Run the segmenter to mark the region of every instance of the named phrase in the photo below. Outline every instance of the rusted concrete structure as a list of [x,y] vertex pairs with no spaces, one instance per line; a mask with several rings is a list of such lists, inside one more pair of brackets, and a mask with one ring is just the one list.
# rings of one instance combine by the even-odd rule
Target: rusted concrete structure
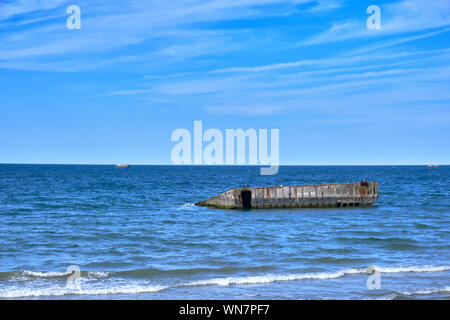
[[372,205],[378,198],[378,184],[376,181],[370,182],[363,181],[359,183],[351,183],[329,184],[297,186],[264,187],[256,188],[234,188],[204,201],[199,202],[195,205],[221,208],[238,209],[265,208],[290,208],[313,207],[344,207],[365,206]]

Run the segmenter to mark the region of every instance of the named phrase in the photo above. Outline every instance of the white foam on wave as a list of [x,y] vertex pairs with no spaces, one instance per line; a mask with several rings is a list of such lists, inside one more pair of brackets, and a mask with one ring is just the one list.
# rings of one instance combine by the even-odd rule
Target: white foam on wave
[[225,286],[229,285],[250,284],[263,284],[281,281],[291,281],[311,279],[312,280],[317,279],[321,280],[328,279],[334,279],[342,277],[348,274],[359,274],[365,272],[365,268],[361,269],[347,269],[334,272],[308,273],[280,275],[271,274],[258,276],[236,277],[216,278],[204,280],[194,281],[184,284],[178,286],[191,286],[214,285],[218,285]]
[[108,277],[110,274],[110,272],[102,271],[89,271],[88,274],[89,277],[93,277],[98,278]]
[[364,299],[366,300],[394,300],[397,296],[397,294],[393,293],[386,295],[376,298],[371,297],[369,298]]
[[41,277],[47,278],[52,277],[57,277],[68,276],[72,274],[74,272],[41,272],[24,270],[20,272],[21,274],[26,276]]
[[414,295],[425,295],[441,293],[450,293],[450,287],[448,286],[444,287],[435,289],[430,289],[420,290],[408,292],[399,292],[400,294],[409,296]]
[[411,266],[407,267],[377,267],[377,270],[381,272],[382,273],[398,273],[415,272],[419,273],[424,272],[441,272],[450,270],[450,266]]
[[[0,298],[40,297],[51,296],[78,295],[97,295],[120,294],[132,294],[158,292],[169,288],[168,286],[158,285],[150,285],[146,283],[127,284],[120,286],[115,285],[107,286],[103,283],[98,286],[81,286],[80,291],[58,286],[38,288],[19,288],[15,286],[9,289],[4,289],[0,290]],[[253,284],[265,284],[282,281],[319,280],[335,279],[354,274],[366,274],[367,268],[350,268],[341,270],[329,272],[304,273],[288,274],[267,274],[252,276],[219,277],[182,283],[173,287],[200,286],[216,285],[221,286]],[[405,273],[414,272],[418,273],[427,272],[441,272],[450,270],[450,266],[408,266],[404,267],[376,267],[382,273]],[[20,274],[36,277],[48,278],[66,276],[71,274],[67,272],[38,272],[25,270]],[[399,294],[410,295],[430,294],[442,292],[450,292],[450,286],[438,289],[427,290],[408,292],[399,292]],[[107,277],[111,273],[100,271],[92,271],[87,273],[89,277]],[[120,281],[127,281],[125,278]],[[87,279],[87,277],[82,277],[82,279]],[[393,297],[384,297],[390,299]]]
[[[19,274],[25,276],[29,276],[43,278],[62,277],[69,276],[73,274],[73,271],[69,272],[68,271],[64,272],[43,272],[35,271],[23,270],[19,272]],[[105,271],[88,271],[87,273],[88,277],[102,278],[110,275],[110,273]],[[84,278],[83,275],[82,278]]]
[[184,207],[194,207],[195,205],[195,203],[185,203],[181,206]]
[[157,285],[153,286],[149,285],[128,285],[128,286],[87,288],[82,287],[78,290],[61,287],[45,288],[17,288],[0,290],[0,298],[16,298],[39,297],[61,296],[74,295],[98,295],[121,294],[127,294],[150,293],[158,292],[167,289],[167,286],[161,286]]
[[[368,268],[350,268],[333,272],[304,273],[280,275],[271,274],[256,276],[232,277],[216,278],[194,281],[188,283],[177,285],[180,286],[192,286],[215,285],[226,286],[230,285],[251,284],[264,284],[281,281],[315,280],[315,279],[319,280],[334,279],[342,277],[346,275],[355,274],[365,274]],[[440,272],[450,270],[450,266],[411,266],[409,267],[377,267],[376,269],[382,273],[401,273],[414,272],[418,273],[425,272]]]

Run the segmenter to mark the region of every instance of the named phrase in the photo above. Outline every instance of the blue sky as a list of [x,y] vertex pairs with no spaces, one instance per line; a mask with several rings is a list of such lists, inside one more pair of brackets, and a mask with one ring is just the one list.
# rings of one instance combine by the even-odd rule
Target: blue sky
[[[83,1],[79,0],[29,1],[0,1],[0,163],[88,163],[171,164],[171,150],[175,144],[170,139],[171,132],[179,127],[193,130],[193,120],[202,120],[204,129],[280,128],[280,164],[450,164],[450,0],[355,1],[343,0],[241,0]],[[369,30],[366,26],[368,5],[378,5],[381,9],[381,30]],[[77,4],[81,9],[81,30],[68,30],[66,7]]]

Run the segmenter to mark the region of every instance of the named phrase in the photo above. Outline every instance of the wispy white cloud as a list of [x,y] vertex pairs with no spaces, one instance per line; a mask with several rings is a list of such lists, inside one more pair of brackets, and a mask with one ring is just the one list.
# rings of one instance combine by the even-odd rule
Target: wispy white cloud
[[343,6],[343,1],[341,0],[317,0],[317,4],[309,9],[308,8],[308,12],[322,12],[331,10],[339,8]]
[[4,1],[0,2],[0,21],[5,20],[18,15],[40,11],[47,11],[58,7],[68,2],[68,0],[54,0],[50,1],[46,0],[18,0],[14,1]]
[[[283,8],[292,8],[298,5],[307,4],[314,5],[311,10],[322,10],[336,8],[342,5],[342,1],[286,0],[245,0],[213,1],[207,0],[169,1],[155,1],[151,3],[131,0],[118,7],[111,6],[108,1],[100,0],[94,3],[81,0],[79,4],[82,8],[83,30],[73,31],[65,29],[65,15],[60,19],[60,11],[64,14],[67,1],[56,1],[49,5],[47,1],[21,1],[4,2],[2,20],[21,15],[25,18],[7,22],[9,27],[11,23],[16,24],[16,28],[12,34],[0,28],[0,66],[7,68],[50,70],[58,71],[83,70],[105,66],[107,62],[120,61],[121,49],[146,43],[146,51],[125,54],[158,65],[163,63],[187,60],[197,57],[249,49],[254,44],[255,34],[248,30],[199,28],[198,24],[205,23],[281,15],[280,11],[274,10],[273,6],[277,5]],[[448,1],[436,0],[432,6],[421,0],[393,2],[382,7],[383,21],[383,28],[377,35],[443,26],[449,23]],[[329,30],[306,39],[302,44],[315,44],[375,35],[365,28],[365,21],[336,22]],[[227,67],[213,71],[217,73],[230,72],[248,72],[263,71],[307,65],[315,62],[304,60],[295,62],[280,62],[258,67]],[[48,23],[30,28],[26,27],[30,22],[41,20]],[[380,48],[394,45],[411,40],[401,39],[394,43],[380,44]],[[114,52],[117,57],[104,59],[101,53]],[[49,10],[53,10],[50,16],[57,20],[46,21],[46,14]],[[427,34],[431,36],[444,31],[437,31]],[[27,16],[33,12],[32,18]]]
[[241,105],[226,105],[228,104],[220,105],[208,105],[202,109],[208,113],[213,114],[219,116],[238,115],[245,116],[269,116],[279,114],[285,107],[285,103],[281,104],[275,105],[267,105],[262,104],[254,105],[249,104]]
[[450,2],[447,0],[436,0],[431,3],[425,0],[404,0],[385,4],[381,6],[381,30],[368,30],[366,26],[366,21],[361,19],[348,21],[334,22],[331,28],[321,33],[312,36],[302,42],[303,45],[313,45],[360,38],[367,37],[383,36],[425,30],[435,28],[445,27],[450,25]]
[[249,67],[230,67],[222,69],[214,70],[208,72],[210,73],[219,73],[242,72],[261,72],[274,70],[281,69],[297,67],[316,64],[325,60],[323,59],[316,59],[314,60],[302,60],[290,62],[281,63],[277,63],[265,65]]
[[[65,71],[83,70],[120,62],[146,62],[156,64],[188,60],[194,57],[237,51],[249,45],[242,29],[229,29],[199,28],[198,23],[239,18],[250,18],[270,14],[261,7],[282,3],[289,6],[300,4],[316,4],[313,10],[337,8],[343,2],[327,1],[286,1],[264,0],[226,1],[202,1],[192,0],[172,2],[156,1],[153,8],[139,1],[130,1],[124,9],[102,14],[101,9],[105,2],[100,1],[93,14],[86,14],[83,21],[83,29],[78,32],[68,31],[65,27],[52,22],[36,28],[24,28],[13,34],[0,34],[5,44],[0,51],[0,67],[35,70],[51,69]],[[168,73],[155,76],[144,76],[138,87],[116,88],[101,96],[144,96],[155,101],[176,101],[180,97],[191,99],[190,103],[202,105],[206,112],[221,115],[235,114],[267,116],[308,105],[323,105],[322,96],[338,98],[342,96],[357,95],[374,87],[386,86],[403,81],[409,84],[411,79],[426,79],[428,75],[438,83],[447,80],[440,69],[429,66],[415,67],[414,62],[436,60],[448,61],[448,48],[430,50],[399,50],[370,53],[383,48],[394,48],[399,45],[445,33],[449,28],[440,29],[397,39],[392,39],[372,45],[350,50],[339,55],[329,53],[320,58],[281,62],[276,59],[269,63],[249,66],[226,66],[213,69]],[[313,39],[318,43],[324,41],[333,33],[341,39],[359,37],[358,24],[350,21],[336,24],[327,32],[316,35]],[[142,52],[134,52],[91,59],[97,53],[112,52],[126,46],[130,46],[150,41],[155,43]],[[407,16],[423,22],[435,16],[436,8],[414,16],[414,8],[408,8]],[[397,32],[411,29],[411,24],[399,23],[395,26],[390,24],[388,14],[387,25]],[[400,1],[387,8],[388,13],[405,7],[405,1]],[[16,7],[15,12],[27,12]],[[442,26],[445,16],[437,24]],[[390,93],[397,98],[401,93]]]
[[345,40],[366,36],[370,36],[379,35],[382,31],[370,32],[366,28],[365,24],[360,21],[348,21],[342,22],[334,23],[331,28],[323,32],[314,35],[302,41],[301,40],[301,45],[315,45],[324,43],[328,43]]
[[328,66],[339,65],[369,61],[373,61],[386,60],[405,57],[415,55],[438,53],[448,51],[448,49],[437,49],[439,50],[415,51],[407,51],[392,53],[383,53],[360,55],[353,55],[351,51],[349,55],[344,55],[339,57],[323,58],[319,59],[301,60],[289,62],[249,67],[231,67],[223,69],[213,70],[208,72],[213,74],[218,73],[235,73],[239,72],[244,73],[261,72],[285,69],[291,69],[308,66]]
[[[442,49],[419,51],[403,51],[391,53],[363,54],[347,57],[318,59],[244,68],[233,68],[216,72],[207,72],[196,75],[197,80],[185,79],[183,74],[173,78],[158,79],[164,81],[163,85],[157,82],[150,85],[154,91],[169,96],[188,97],[200,105],[206,105],[204,109],[207,113],[219,115],[266,116],[315,110],[328,111],[338,109],[348,110],[361,103],[367,106],[375,107],[380,104],[394,108],[410,103],[420,103],[425,104],[431,101],[450,99],[450,96],[445,88],[449,80],[450,68],[441,66],[450,62],[450,48]],[[420,90],[414,90],[418,85]]]
[[[165,55],[172,58],[181,57],[185,59],[238,48],[239,36],[244,42],[245,32],[231,37],[232,32],[237,34],[238,30],[230,31],[228,35],[224,29],[221,34],[213,30],[198,28],[199,23],[222,21],[229,21],[235,19],[250,19],[281,15],[291,12],[290,10],[273,10],[274,6],[287,9],[303,3],[309,3],[314,0],[222,0],[218,1],[206,0],[184,0],[164,1],[160,0],[149,2],[131,0],[123,3],[119,6],[113,6],[109,1],[101,0],[95,2],[82,0],[77,3],[81,8],[82,30],[67,30],[65,26],[65,16],[55,20],[46,20],[46,14],[58,18],[61,11],[64,15],[66,1],[56,1],[50,5],[48,1],[31,1],[19,0],[2,4],[1,19],[6,20],[14,16],[21,18],[7,23],[9,28],[14,27],[14,34],[9,34],[6,28],[0,29],[0,40],[2,44],[0,55],[3,65],[20,65],[21,59],[34,59],[35,64],[54,65],[40,58],[57,56],[69,63],[76,61],[81,55],[90,55],[91,60],[95,60],[95,53],[121,49],[153,40],[154,45],[148,45],[154,56]],[[42,21],[47,23],[41,26],[33,25],[33,28],[26,27],[34,21]],[[272,10],[266,10],[264,6],[272,6]],[[143,55],[149,55],[148,49]],[[197,37],[193,36],[197,32]]]
[[136,89],[132,89],[130,90],[122,90],[110,92],[102,96],[111,96],[128,95],[133,95],[142,94],[150,92],[149,90],[141,89],[142,90]]
[[356,49],[350,52],[350,54],[356,54],[383,49],[414,41],[423,39],[439,35],[450,31],[450,28],[441,29],[426,33],[398,39],[393,40],[385,41],[371,45]]
[[399,32],[406,32],[423,30],[441,27],[450,25],[450,2],[447,0],[435,0],[432,2],[425,0],[404,0],[396,2],[388,3],[381,8],[385,9],[383,28],[388,32],[394,33]]

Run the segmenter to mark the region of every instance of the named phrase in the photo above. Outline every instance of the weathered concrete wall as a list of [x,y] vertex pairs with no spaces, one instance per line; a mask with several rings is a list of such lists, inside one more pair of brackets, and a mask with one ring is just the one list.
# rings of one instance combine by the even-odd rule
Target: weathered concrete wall
[[242,201],[242,191],[246,190],[251,192],[251,208],[278,208],[301,207],[319,207],[332,206],[341,207],[364,206],[373,204],[378,198],[378,182],[371,182],[332,184],[317,185],[295,186],[266,187],[258,188],[235,188],[213,197],[205,201],[197,203],[197,205],[224,208],[243,208]]

